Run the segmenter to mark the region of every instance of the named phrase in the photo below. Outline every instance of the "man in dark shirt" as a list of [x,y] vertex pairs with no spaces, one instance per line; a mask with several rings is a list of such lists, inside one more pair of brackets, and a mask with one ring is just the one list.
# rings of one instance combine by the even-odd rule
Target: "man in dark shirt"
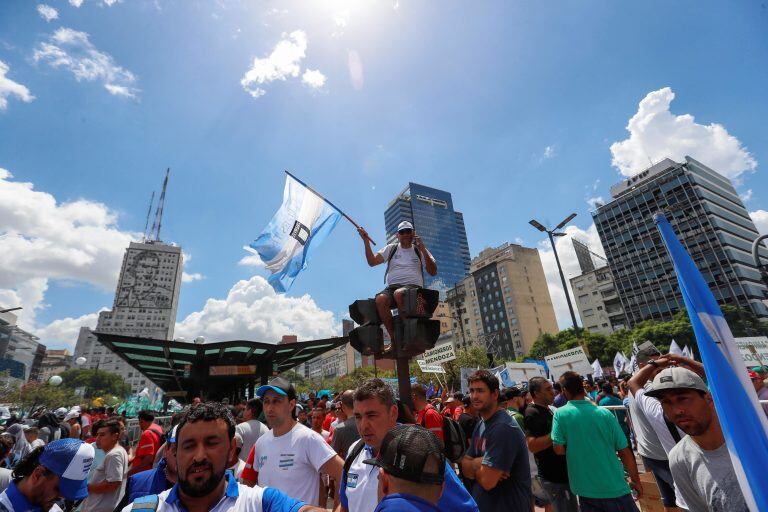
[[347,418],[342,424],[335,429],[332,440],[332,446],[339,456],[345,458],[348,450],[351,445],[360,438],[354,415],[354,390],[346,390],[340,396],[339,402],[341,406],[343,413]]
[[[480,420],[477,410],[472,405],[470,397],[463,397],[463,411],[459,418],[458,422],[465,435],[465,445],[470,446],[472,435],[477,424]],[[474,481],[467,478],[460,471],[460,477],[462,482],[470,493],[471,493]]]
[[478,410],[482,420],[476,427],[467,453],[461,461],[461,468],[464,475],[474,481],[472,494],[482,512],[498,511],[511,512],[530,512],[533,505],[529,462],[524,434],[513,418],[509,416],[505,410],[499,408],[499,380],[487,370],[479,370],[468,379],[472,404]]
[[577,512],[579,508],[576,496],[571,491],[569,486],[566,457],[556,454],[552,447],[551,433],[553,417],[553,413],[549,407],[554,402],[554,388],[550,381],[542,377],[535,377],[529,380],[529,389],[534,402],[526,408],[524,423],[528,448],[534,455],[538,468],[537,478],[549,501],[553,506],[554,512]]

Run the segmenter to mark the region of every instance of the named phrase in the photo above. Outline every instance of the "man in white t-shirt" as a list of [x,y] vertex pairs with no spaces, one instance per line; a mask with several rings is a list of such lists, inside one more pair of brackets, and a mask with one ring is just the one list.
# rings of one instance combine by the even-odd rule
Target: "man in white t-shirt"
[[242,441],[242,449],[240,452],[239,457],[244,463],[247,458],[248,454],[258,438],[268,431],[267,426],[257,419],[262,409],[261,403],[256,397],[247,402],[246,407],[243,412],[243,417],[244,421],[236,426],[236,433],[241,435]]
[[113,511],[121,499],[126,487],[128,467],[128,456],[124,448],[119,444],[120,426],[116,421],[110,420],[98,426],[96,433],[96,445],[105,452],[105,456],[96,469],[88,485],[88,496],[83,503],[81,508],[82,512],[109,512]]
[[386,245],[383,249],[374,254],[371,247],[371,243],[367,233],[362,227],[357,230],[364,241],[366,261],[372,267],[386,262],[387,268],[385,276],[386,288],[377,294],[376,299],[377,311],[391,339],[393,339],[393,320],[391,312],[393,303],[397,305],[399,310],[403,311],[403,288],[416,287],[424,287],[424,281],[422,263],[431,277],[437,275],[437,267],[435,259],[426,247],[420,237],[416,235],[412,224],[406,220],[398,225],[397,234],[398,242]]
[[308,504],[319,505],[319,484],[320,473],[328,474],[335,482],[339,482],[343,461],[319,434],[297,422],[293,415],[296,404],[296,392],[292,385],[285,379],[279,377],[274,379],[267,385],[259,387],[256,394],[262,400],[265,416],[271,429],[257,440],[249,455],[241,477],[244,484],[252,486],[257,483],[262,487],[272,487]]

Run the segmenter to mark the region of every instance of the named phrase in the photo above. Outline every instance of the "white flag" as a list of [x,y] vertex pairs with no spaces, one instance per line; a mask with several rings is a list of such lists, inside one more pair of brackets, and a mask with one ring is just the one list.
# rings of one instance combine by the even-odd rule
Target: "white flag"
[[682,355],[687,358],[693,359],[692,353],[688,345],[687,345],[683,348],[682,353]]
[[670,345],[669,352],[670,354],[679,355],[684,355],[683,351],[673,338]]
[[598,359],[595,359],[593,363],[592,362],[593,374],[592,372],[593,379],[604,377],[604,374],[602,368]]
[[624,358],[623,358],[621,353],[617,352],[614,358],[613,363],[613,367],[617,377],[620,375],[623,367],[624,362]]

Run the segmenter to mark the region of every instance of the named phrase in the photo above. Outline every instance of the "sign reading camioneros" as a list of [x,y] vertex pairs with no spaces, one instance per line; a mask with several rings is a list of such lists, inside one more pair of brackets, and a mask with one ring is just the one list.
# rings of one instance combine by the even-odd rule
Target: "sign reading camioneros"
[[424,360],[427,365],[438,364],[448,362],[456,359],[454,347],[452,342],[448,342],[434,347],[434,348],[424,352]]

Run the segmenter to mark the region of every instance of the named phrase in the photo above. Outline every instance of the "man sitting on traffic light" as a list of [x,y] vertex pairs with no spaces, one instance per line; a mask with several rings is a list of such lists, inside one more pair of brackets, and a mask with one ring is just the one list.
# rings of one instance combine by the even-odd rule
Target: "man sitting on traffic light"
[[403,221],[398,226],[397,234],[398,242],[389,244],[374,254],[366,231],[361,227],[357,230],[364,241],[366,260],[371,267],[384,263],[388,264],[385,275],[386,288],[376,295],[376,304],[378,313],[389,335],[390,340],[394,340],[393,330],[393,321],[391,310],[394,302],[401,313],[404,309],[403,304],[404,290],[408,288],[418,288],[424,286],[423,270],[426,266],[426,271],[432,276],[436,275],[437,269],[436,261],[414,230],[413,225],[407,221]]

